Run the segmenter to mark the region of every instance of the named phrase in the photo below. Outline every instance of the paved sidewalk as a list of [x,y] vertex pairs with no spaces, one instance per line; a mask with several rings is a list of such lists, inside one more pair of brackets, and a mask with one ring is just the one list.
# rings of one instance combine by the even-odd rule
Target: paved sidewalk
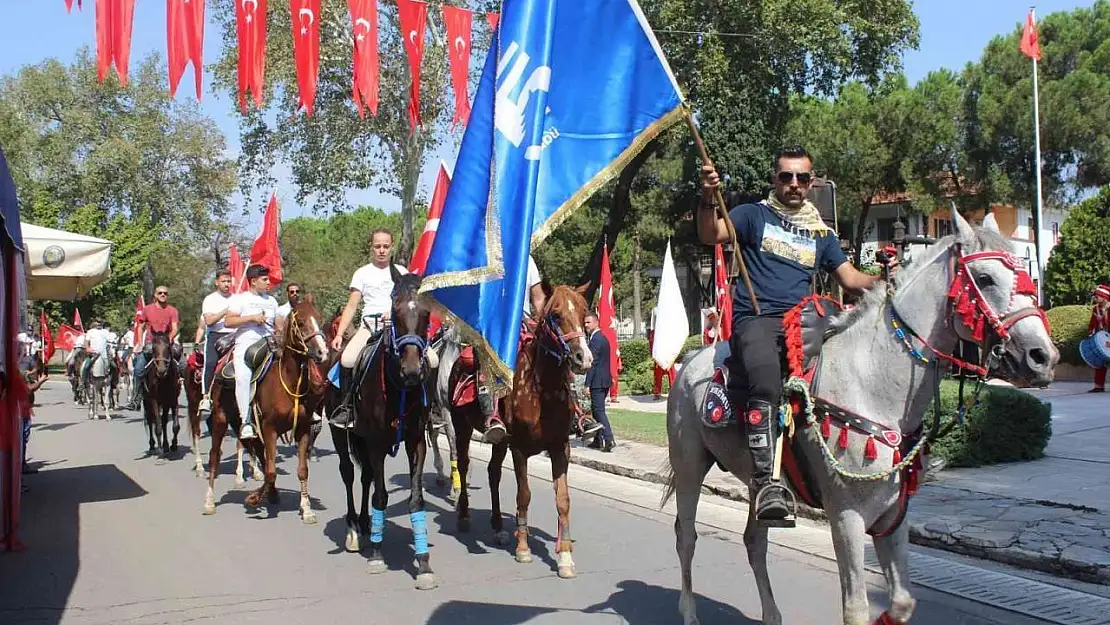
[[[1056,383],[1050,389],[1029,391],[1053,405],[1053,436],[1042,460],[969,469],[944,470],[923,487],[911,505],[908,520],[912,540],[916,543],[1091,582],[1110,585],[1110,480],[1106,479],[1110,461],[1110,395],[1087,395],[1087,383]],[[575,463],[622,476],[663,484],[667,469],[667,449],[630,441],[621,441],[611,454],[576,446],[571,457]],[[734,500],[747,501],[747,490],[739,480],[714,468],[704,482],[705,491]],[[611,408],[665,413],[667,401],[655,401],[649,396],[621,397]],[[804,516],[823,518],[821,511],[803,511]]]

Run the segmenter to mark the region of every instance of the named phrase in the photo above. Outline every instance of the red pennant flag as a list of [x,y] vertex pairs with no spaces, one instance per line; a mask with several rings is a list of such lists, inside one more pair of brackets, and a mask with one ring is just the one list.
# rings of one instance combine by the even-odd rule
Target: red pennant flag
[[364,107],[369,108],[373,115],[377,116],[379,100],[379,68],[377,0],[347,0],[354,30],[354,47],[353,51],[354,71],[353,89],[355,102],[359,112],[360,118],[364,117]]
[[52,357],[55,352],[55,343],[49,329],[46,316],[44,310],[40,310],[40,335],[43,341],[42,350],[42,361],[45,365]]
[[244,291],[245,272],[246,268],[245,264],[241,257],[236,244],[231,244],[229,251],[229,257],[228,270],[232,276],[232,293],[238,293]]
[[126,88],[134,12],[135,0],[99,0],[95,5],[95,21],[97,48],[98,81],[102,82],[107,75],[108,68],[114,63],[122,85]]
[[721,340],[729,341],[732,331],[732,295],[729,288],[727,272],[722,245],[718,243],[715,247],[715,278],[716,300],[720,326]]
[[[65,0],[66,8],[67,13],[70,13],[73,5],[73,0]],[[77,0],[77,5],[79,10],[82,10],[82,0]]]
[[144,345],[144,337],[142,332],[141,325],[144,320],[143,316],[143,312],[145,308],[145,301],[143,295],[140,293],[137,299],[133,323],[133,337],[136,345],[140,346]]
[[407,53],[412,81],[410,88],[410,97],[408,110],[411,126],[411,134],[420,123],[420,102],[419,98],[420,70],[424,50],[427,13],[427,4],[413,0],[397,0],[399,18],[404,47]]
[[486,15],[487,22],[488,22],[492,31],[496,32],[497,30],[499,19],[499,12],[488,12]]
[[[603,255],[601,263],[600,285],[598,307],[598,324],[600,330],[608,340],[610,351],[610,371],[613,382],[613,387],[617,387],[620,355],[616,329],[616,315],[613,292],[613,285],[608,252],[606,244],[603,248]],[[611,389],[611,393],[615,396],[615,392]]]
[[252,92],[257,106],[261,108],[263,94],[266,42],[266,32],[267,0],[236,0],[236,19],[239,48],[238,67],[239,101],[241,110],[246,113],[246,94],[248,90]]
[[290,9],[293,20],[293,44],[300,104],[304,106],[307,116],[312,115],[316,93],[319,63],[320,29],[320,0],[290,0]]
[[1021,41],[1020,48],[1021,52],[1027,56],[1037,61],[1041,60],[1041,52],[1039,44],[1039,37],[1034,18],[1034,14],[1032,9],[1027,16]]
[[200,101],[202,90],[203,45],[205,0],[167,0],[167,50],[171,97],[174,97],[188,61],[192,61],[194,70],[196,97]]
[[272,284],[280,284],[283,280],[282,264],[279,243],[280,218],[279,207],[275,195],[272,195],[264,216],[264,220],[261,232],[251,248],[250,263],[262,265],[270,269],[270,280]]
[[433,193],[430,202],[427,222],[411,260],[408,268],[411,273],[423,274],[432,249],[442,214],[444,204],[450,182],[450,176],[447,171],[445,163],[441,163]]
[[76,338],[85,332],[67,324],[61,324],[58,333],[54,340],[55,347],[67,351],[71,351],[74,349]]
[[74,314],[74,326],[80,329],[83,333],[84,330],[80,314],[79,309],[75,309]]
[[444,5],[443,9],[448,43],[449,62],[455,99],[455,112],[452,124],[466,124],[471,110],[467,91],[471,51],[472,29],[472,12],[466,9]]

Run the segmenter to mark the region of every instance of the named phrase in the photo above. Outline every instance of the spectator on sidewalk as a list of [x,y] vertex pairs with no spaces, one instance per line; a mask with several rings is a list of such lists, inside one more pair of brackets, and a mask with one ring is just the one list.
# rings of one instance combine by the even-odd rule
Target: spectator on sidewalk
[[[675,381],[676,375],[676,371],[673,365],[667,370],[662,369],[658,364],[653,362],[653,373],[654,377],[653,388],[653,399],[657,401],[662,399],[662,380],[665,373],[668,379],[668,389],[672,387]],[[648,353],[650,357],[653,350],[656,320],[657,318],[657,308],[653,308],[651,315],[651,319],[648,330]]]
[[[1088,334],[1103,330],[1110,332],[1110,283],[1097,286],[1093,293],[1092,302],[1092,313],[1088,330]],[[1107,367],[1102,367],[1095,370],[1094,379],[1094,387],[1088,392],[1095,393],[1105,392],[1105,386],[1107,371]]]
[[31,431],[32,407],[34,403],[34,395],[48,378],[45,366],[40,361],[36,361],[31,368],[23,372],[23,379],[27,387],[28,405],[22,417],[22,474],[28,474],[37,473],[37,469],[32,468],[27,461],[27,448]]
[[593,363],[586,375],[585,386],[590,389],[592,412],[593,419],[602,425],[602,431],[597,434],[589,447],[607,452],[611,452],[615,445],[612,429],[606,414],[606,401],[612,382],[610,367],[610,346],[608,340],[598,327],[598,317],[592,311],[583,318],[593,359]]

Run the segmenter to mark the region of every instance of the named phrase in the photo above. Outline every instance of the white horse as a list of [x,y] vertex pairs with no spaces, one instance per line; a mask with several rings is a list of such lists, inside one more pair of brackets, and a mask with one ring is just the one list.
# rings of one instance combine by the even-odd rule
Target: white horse
[[[460,348],[458,333],[453,329],[446,329],[428,352],[437,356],[435,366],[428,377],[428,393],[430,400],[428,426],[429,447],[433,455],[433,464],[437,473],[437,484],[442,487],[450,483],[449,501],[456,502],[461,492],[461,479],[458,467],[456,437],[450,414],[451,389],[449,387],[449,380],[452,369],[459,356]],[[447,439],[450,465],[450,471],[448,475],[437,440],[441,431]]]
[[88,418],[92,420],[97,418],[99,408],[107,421],[111,419],[111,412],[108,405],[108,396],[110,392],[110,382],[109,378],[110,372],[111,356],[107,354],[101,354],[89,365],[88,378],[88,405],[89,409]]
[[[958,233],[940,240],[902,270],[890,288],[883,282],[871,290],[854,309],[835,318],[818,363],[818,387],[813,395],[888,431],[908,438],[922,431],[924,414],[934,398],[941,371],[947,363],[936,354],[950,355],[959,338],[980,343],[983,353],[992,355],[993,371],[1005,379],[1037,386],[1049,384],[1059,357],[1034,298],[1029,293],[1032,284],[1008,242],[994,231],[973,229],[960,215],[952,214]],[[838,444],[840,426],[831,428],[829,444],[819,427],[797,423],[799,463],[813,481],[829,520],[841,583],[843,625],[865,625],[871,622],[864,568],[864,540],[869,529],[878,530],[873,537],[875,551],[887,582],[891,604],[875,624],[900,625],[909,621],[916,603],[910,593],[907,565],[908,528],[901,520],[900,485],[907,477],[894,469],[896,448],[870,443],[872,460],[865,454],[866,435],[851,427],[846,450]],[[690,569],[696,540],[695,518],[702,480],[715,461],[749,485],[752,468],[745,437],[734,427],[711,429],[704,426],[699,414],[714,369],[728,354],[728,344],[721,343],[696,353],[684,366],[668,401],[668,426],[671,475],[662,500],[677,496],[676,545],[681,567],[680,611],[685,625],[698,624]],[[767,567],[768,529],[758,526],[750,505],[744,540],[760,598],[764,625],[781,625],[782,619],[773,595]],[[923,448],[896,450],[910,464]],[[950,300],[949,289],[958,286],[957,298]]]

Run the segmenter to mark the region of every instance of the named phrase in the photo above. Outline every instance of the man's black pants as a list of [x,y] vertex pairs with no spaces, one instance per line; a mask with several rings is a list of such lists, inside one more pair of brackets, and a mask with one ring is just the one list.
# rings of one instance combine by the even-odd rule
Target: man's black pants
[[610,391],[609,387],[603,388],[590,388],[592,417],[603,426],[602,436],[605,442],[611,444],[615,442],[613,432],[606,411],[606,401]]
[[730,344],[731,351],[729,384],[729,395],[739,418],[745,420],[744,426],[755,465],[755,479],[769,479],[771,474],[779,405],[781,398],[783,373],[785,369],[785,347],[781,316],[744,317],[734,326]]

